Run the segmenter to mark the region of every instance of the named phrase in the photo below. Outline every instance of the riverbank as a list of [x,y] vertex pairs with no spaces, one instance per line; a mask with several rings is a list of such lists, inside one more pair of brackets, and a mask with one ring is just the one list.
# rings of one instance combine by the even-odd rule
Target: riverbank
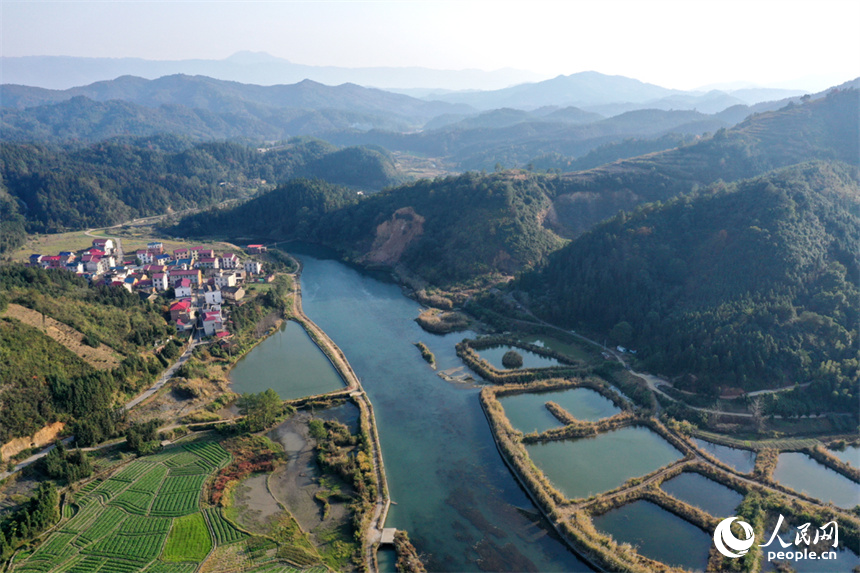
[[294,276],[293,287],[293,310],[291,318],[299,322],[330,360],[347,384],[347,390],[327,394],[330,396],[346,392],[354,401],[360,410],[360,431],[368,436],[377,487],[376,501],[372,515],[368,523],[362,523],[362,537],[364,546],[365,564],[368,571],[377,571],[376,548],[381,541],[385,522],[390,506],[390,500],[378,432],[373,407],[362,386],[359,378],[341,350],[320,327],[315,324],[303,311],[302,302],[301,280],[302,262],[298,261],[298,268]]

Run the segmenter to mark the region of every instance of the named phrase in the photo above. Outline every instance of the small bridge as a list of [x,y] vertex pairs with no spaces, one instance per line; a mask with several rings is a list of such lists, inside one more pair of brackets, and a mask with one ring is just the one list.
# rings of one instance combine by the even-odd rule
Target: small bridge
[[380,545],[394,545],[394,539],[397,529],[395,528],[383,528],[382,533],[380,541]]

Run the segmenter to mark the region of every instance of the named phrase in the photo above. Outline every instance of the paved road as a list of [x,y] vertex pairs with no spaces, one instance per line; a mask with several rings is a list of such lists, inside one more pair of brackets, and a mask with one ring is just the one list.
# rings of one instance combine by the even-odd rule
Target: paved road
[[191,342],[183,353],[175,363],[166,369],[155,383],[148,389],[124,405],[122,409],[126,412],[159,391],[181,366],[190,358],[195,347],[201,344],[201,340],[197,338]]

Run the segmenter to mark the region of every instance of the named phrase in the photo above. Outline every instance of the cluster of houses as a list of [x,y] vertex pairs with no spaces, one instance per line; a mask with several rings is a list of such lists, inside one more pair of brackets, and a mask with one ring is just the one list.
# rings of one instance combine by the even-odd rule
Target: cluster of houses
[[[250,258],[243,259],[233,252],[216,253],[213,249],[205,247],[183,248],[166,253],[162,242],[149,242],[147,247],[125,255],[112,239],[96,238],[89,249],[77,252],[65,251],[53,256],[34,254],[30,256],[30,265],[68,270],[89,279],[95,285],[104,284],[140,293],[143,298],[150,298],[173,288],[174,300],[169,309],[171,319],[179,332],[190,332],[199,327],[204,336],[227,337],[223,312],[225,303],[238,303],[245,295],[244,286],[251,282],[272,282],[273,275],[264,273],[263,264]],[[265,252],[266,248],[261,245],[248,245],[247,252],[257,254]]]

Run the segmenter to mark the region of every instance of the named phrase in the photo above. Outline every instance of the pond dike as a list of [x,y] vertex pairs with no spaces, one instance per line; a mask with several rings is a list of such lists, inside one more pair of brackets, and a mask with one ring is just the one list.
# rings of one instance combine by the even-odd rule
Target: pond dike
[[[368,571],[379,571],[376,559],[376,548],[383,540],[384,526],[391,502],[389,495],[379,437],[372,404],[362,386],[359,378],[341,350],[328,335],[305,314],[302,307],[301,274],[303,267],[301,261],[297,260],[298,268],[295,274],[292,318],[301,324],[312,339],[330,360],[347,385],[346,389],[322,395],[328,398],[338,397],[351,398],[360,409],[360,430],[369,436],[373,457],[377,486],[377,497],[370,523],[363,536],[363,550]],[[295,406],[314,400],[314,398],[307,398],[289,402]]]

